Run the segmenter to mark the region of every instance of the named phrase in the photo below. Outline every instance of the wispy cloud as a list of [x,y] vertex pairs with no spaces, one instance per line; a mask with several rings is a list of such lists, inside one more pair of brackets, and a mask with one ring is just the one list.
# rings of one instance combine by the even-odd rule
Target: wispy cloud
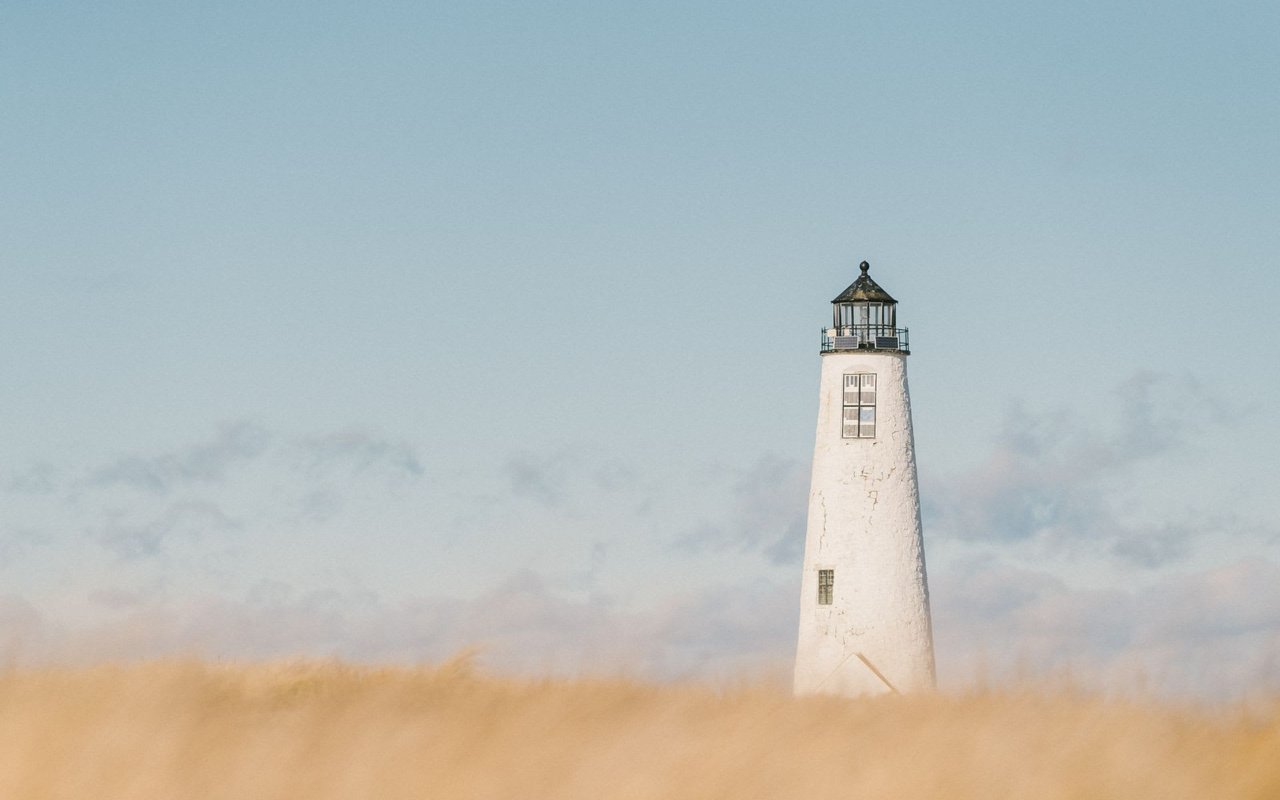
[[328,475],[339,471],[354,474],[361,474],[376,470],[416,477],[425,472],[417,450],[407,443],[379,437],[364,431],[348,430],[317,435],[298,437],[288,440],[282,448],[284,456],[294,467],[312,476]]
[[119,586],[108,586],[90,590],[87,595],[87,599],[94,604],[112,611],[121,611],[142,608],[155,602],[162,594],[164,587],[164,581],[152,581],[147,584],[130,588]]
[[502,465],[502,472],[513,495],[530,498],[549,508],[560,507],[565,501],[570,468],[568,455],[563,452],[552,455],[526,453],[515,454]]
[[971,542],[1034,542],[1054,552],[1084,547],[1142,566],[1159,566],[1187,555],[1197,532],[1230,523],[1230,515],[1190,517],[1185,510],[1135,522],[1119,488],[1128,483],[1158,480],[1150,466],[1193,446],[1194,434],[1212,424],[1230,424],[1233,414],[1220,406],[1194,378],[1140,373],[1113,389],[1115,419],[1083,419],[1066,408],[1034,415],[1021,406],[1012,408],[991,453],[974,470],[935,479],[924,499],[929,534]]
[[953,686],[983,678],[997,680],[1067,675],[1077,681],[1108,688],[1144,688],[1161,692],[1221,699],[1280,687],[1280,565],[1266,559],[1251,559],[1199,572],[1174,576],[1151,586],[1109,589],[1078,589],[1045,572],[1013,566],[995,559],[981,559],[936,575],[931,584],[940,673]]
[[47,533],[27,527],[14,527],[0,524],[0,561],[7,563],[13,563],[35,549],[50,544],[51,538]]
[[677,549],[692,552],[726,550],[761,553],[775,564],[798,563],[804,547],[806,504],[809,476],[807,466],[796,461],[766,454],[754,464],[731,471],[731,478],[725,488],[723,513],[716,519],[703,521],[674,539]]
[[[419,480],[425,471],[417,450],[408,443],[353,429],[300,435],[275,432],[245,420],[220,425],[210,437],[158,452],[125,454],[102,464],[75,469],[44,463],[10,473],[0,488],[27,495],[24,501],[31,507],[43,503],[42,516],[63,517],[63,529],[88,531],[88,538],[125,560],[161,557],[172,541],[215,541],[211,535],[282,522],[298,525],[325,525],[346,512],[350,492],[368,494]],[[11,559],[29,552],[54,538],[23,524],[15,513],[10,521],[0,517],[0,557]]]
[[511,455],[500,465],[500,474],[512,496],[530,500],[548,509],[568,510],[589,504],[593,496],[627,493],[642,489],[639,474],[632,465],[622,460],[579,449],[565,447],[548,452],[523,451]]
[[10,664],[41,654],[50,634],[49,626],[44,617],[35,606],[22,597],[10,594],[0,595],[0,659]]
[[13,493],[40,495],[53,493],[59,488],[61,481],[60,471],[52,464],[45,462],[38,462],[17,470],[11,470],[0,484],[6,490]]
[[232,468],[261,457],[271,445],[273,437],[269,432],[256,425],[242,421],[221,426],[212,439],[183,446],[170,452],[151,455],[128,455],[90,471],[82,483],[89,487],[125,486],[160,494],[165,493],[180,485],[217,483],[224,479]]
[[[156,494],[166,494],[179,489],[220,484],[251,465],[268,462],[311,479],[339,476],[358,476],[377,472],[387,476],[419,477],[424,473],[421,457],[411,444],[377,436],[365,431],[347,430],[305,435],[289,435],[271,431],[247,420],[221,425],[210,439],[180,446],[168,452],[125,455],[101,466],[89,469],[76,484],[78,488],[98,489],[123,486]],[[38,472],[30,471],[21,475],[25,484],[45,485],[37,479],[54,472],[50,466]]]
[[[264,581],[241,597],[182,597],[171,593],[113,587],[90,597],[113,615],[94,625],[72,629],[52,624],[20,597],[0,598],[0,643],[23,660],[91,661],[106,658],[140,658],[191,652],[229,657],[334,656],[367,661],[439,660],[467,648],[479,648],[482,662],[495,669],[533,674],[628,673],[656,679],[715,678],[765,672],[786,680],[794,653],[797,602],[795,581],[725,580],[670,594],[653,604],[636,606],[609,597],[568,594],[535,572],[521,569],[472,598],[423,595],[391,601],[367,591],[334,588],[300,591],[280,581]],[[1224,700],[1280,689],[1280,565],[1265,559],[1248,559],[1217,568],[1175,576],[1149,586],[1113,589],[1078,588],[1042,571],[987,558],[959,564],[934,576],[932,589],[939,674],[944,688],[1066,677],[1079,685]]]
[[516,571],[471,600],[429,595],[390,603],[369,592],[329,589],[300,592],[281,582],[265,582],[241,598],[176,599],[160,593],[113,588],[95,593],[91,599],[115,615],[94,625],[72,629],[53,628],[22,599],[0,600],[0,623],[11,615],[17,623],[10,631],[26,631],[22,661],[90,661],[198,653],[230,657],[334,656],[367,661],[410,661],[444,659],[463,649],[478,649],[480,660],[493,669],[534,674],[627,673],[656,679],[731,676],[787,667],[793,642],[792,587],[762,582],[715,584],[647,608],[628,608],[601,597],[583,598],[564,595],[535,572]]
[[167,543],[177,537],[200,538],[216,533],[239,529],[242,524],[231,517],[215,504],[207,501],[186,501],[171,504],[156,516],[141,523],[131,523],[118,519],[110,520],[91,533],[99,543],[122,559],[131,560],[162,555]]

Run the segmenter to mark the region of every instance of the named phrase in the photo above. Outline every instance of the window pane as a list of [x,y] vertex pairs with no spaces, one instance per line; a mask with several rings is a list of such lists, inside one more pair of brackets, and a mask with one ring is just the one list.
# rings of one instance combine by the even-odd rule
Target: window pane
[[844,377],[844,396],[843,403],[847,406],[853,406],[858,404],[859,400],[859,390],[858,388],[861,376],[858,374],[846,374]]
[[858,409],[859,413],[859,419],[862,424],[870,424],[874,425],[875,421],[875,408],[871,406],[863,406]]

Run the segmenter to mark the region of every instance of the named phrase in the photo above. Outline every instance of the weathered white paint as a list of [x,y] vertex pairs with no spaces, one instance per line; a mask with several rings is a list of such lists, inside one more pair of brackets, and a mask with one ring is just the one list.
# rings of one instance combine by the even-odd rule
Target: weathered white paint
[[[819,413],[811,482],[794,687],[796,693],[872,694],[890,691],[886,681],[899,691],[927,689],[935,685],[933,647],[905,355],[895,351],[833,351],[822,355]],[[877,423],[875,439],[842,439],[843,375],[867,372],[877,374]],[[818,570],[834,569],[834,596],[831,605],[818,605]]]

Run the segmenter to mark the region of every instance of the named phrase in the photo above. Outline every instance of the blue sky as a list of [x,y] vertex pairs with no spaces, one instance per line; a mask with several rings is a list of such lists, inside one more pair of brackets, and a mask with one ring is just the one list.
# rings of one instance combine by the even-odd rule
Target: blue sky
[[786,669],[793,645],[807,472],[816,406],[818,328],[864,258],[912,331],[911,382],[942,683],[1068,669],[1113,684],[1142,675],[1177,693],[1230,698],[1280,683],[1280,523],[1272,493],[1280,427],[1275,416],[1280,188],[1279,11],[1271,4],[729,3],[278,3],[195,7],[156,3],[11,5],[0,32],[0,294],[0,629],[7,658],[76,660],[196,651],[223,658],[334,654],[357,659],[436,659],[474,643],[495,668],[708,677]]

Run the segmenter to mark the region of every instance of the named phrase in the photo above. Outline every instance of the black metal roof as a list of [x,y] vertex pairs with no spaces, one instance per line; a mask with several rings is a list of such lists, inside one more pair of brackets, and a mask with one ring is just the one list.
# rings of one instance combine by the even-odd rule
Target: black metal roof
[[858,279],[832,301],[834,303],[869,302],[896,303],[894,299],[873,280],[869,276],[869,264],[866,260],[860,263],[861,274]]

